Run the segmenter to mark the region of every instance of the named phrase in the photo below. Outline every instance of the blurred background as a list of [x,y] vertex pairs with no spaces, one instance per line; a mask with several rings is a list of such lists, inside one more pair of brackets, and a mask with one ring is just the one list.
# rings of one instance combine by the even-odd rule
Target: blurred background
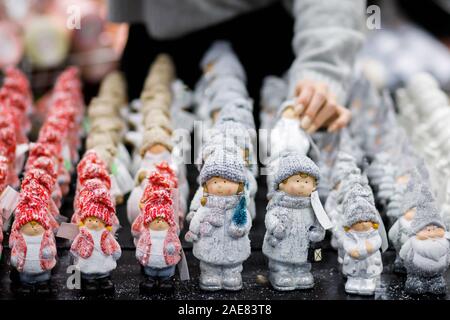
[[[130,90],[140,92],[140,84],[147,71],[148,66],[139,61],[126,61],[126,54],[120,63],[131,30],[129,46],[140,45],[144,51],[151,52],[144,25],[115,24],[108,21],[107,0],[0,0],[0,68],[10,65],[18,65],[29,77],[36,97],[44,97],[59,72],[66,66],[72,64],[80,66],[83,77],[86,97],[88,98],[97,91],[97,83],[111,70],[117,68],[125,69],[133,68],[136,73],[136,84],[128,79]],[[430,72],[438,79],[442,88],[450,91],[450,0],[411,1],[405,0],[368,1],[368,6],[375,4],[381,7],[381,29],[368,31],[367,41],[358,58],[357,66],[380,88],[388,88],[392,90],[402,85],[411,75],[420,71]],[[273,57],[280,56],[279,62],[272,59],[274,65],[279,64],[286,69],[294,55],[289,50],[291,35],[283,33],[279,38],[286,43],[281,50],[267,43],[267,50],[275,52]],[[182,49],[175,53],[175,62],[178,66],[180,78],[184,79],[189,86],[198,77],[187,66],[183,57],[189,56]],[[220,36],[220,25],[198,36],[190,36],[186,40],[194,52],[197,45],[199,56],[210,43],[199,44],[206,34]],[[261,70],[260,64],[252,68],[256,59],[246,58],[244,51],[242,59],[248,73],[261,72],[267,75],[275,71],[270,65],[264,66],[269,70]],[[255,26],[264,32],[286,30],[291,21],[277,21],[276,15],[273,22],[265,26]],[[238,16],[235,28],[241,28]],[[258,88],[250,88],[250,92],[257,92]],[[79,14],[79,20],[72,18]],[[197,64],[190,64],[198,70]],[[235,49],[241,56],[240,48]],[[147,64],[152,61],[149,55]],[[240,29],[248,29],[248,25]]]

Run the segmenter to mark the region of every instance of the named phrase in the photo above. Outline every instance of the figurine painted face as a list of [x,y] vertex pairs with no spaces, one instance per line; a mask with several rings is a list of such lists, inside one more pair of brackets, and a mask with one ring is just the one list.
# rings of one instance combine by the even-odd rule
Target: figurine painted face
[[35,221],[31,221],[22,226],[20,230],[22,234],[29,236],[37,236],[42,235],[45,231],[44,227],[42,225]]
[[416,213],[416,208],[414,208],[416,207],[412,208],[406,211],[403,216],[407,221],[411,221],[414,217]]
[[316,186],[316,179],[309,175],[303,173],[299,173],[291,176],[279,184],[279,190],[280,190],[290,195],[294,196],[309,197],[314,190],[315,192]]
[[239,183],[235,182],[219,177],[213,177],[206,182],[206,187],[209,194],[211,194],[221,196],[228,196],[237,194],[239,189]]
[[351,227],[351,229],[357,232],[365,232],[373,229],[373,222],[371,221],[363,221],[355,223]]
[[159,154],[168,151],[168,150],[164,145],[160,144],[155,144],[148,149],[149,152],[155,154]]
[[95,230],[97,231],[101,230],[105,228],[105,223],[101,220],[95,217],[87,217],[83,222],[86,227],[91,230]]
[[157,231],[163,231],[169,229],[169,224],[163,219],[161,218],[157,218],[155,219],[149,223],[148,227],[150,230]]
[[416,238],[420,240],[424,240],[436,238],[443,238],[445,234],[445,230],[443,228],[433,225],[428,225],[416,234]]

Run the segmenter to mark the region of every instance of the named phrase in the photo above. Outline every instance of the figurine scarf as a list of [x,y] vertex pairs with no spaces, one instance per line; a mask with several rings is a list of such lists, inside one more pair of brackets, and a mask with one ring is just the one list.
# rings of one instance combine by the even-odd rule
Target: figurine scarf
[[333,225],[324,210],[319,198],[317,190],[311,194],[311,197],[305,197],[291,196],[282,191],[278,191],[274,193],[273,197],[267,206],[267,210],[269,210],[276,206],[295,209],[301,209],[309,207],[311,206],[318,221],[325,230],[330,229]]

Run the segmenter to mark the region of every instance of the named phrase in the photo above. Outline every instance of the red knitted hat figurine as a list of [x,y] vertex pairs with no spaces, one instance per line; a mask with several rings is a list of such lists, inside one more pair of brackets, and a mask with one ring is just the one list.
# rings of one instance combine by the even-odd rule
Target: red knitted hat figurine
[[95,217],[103,221],[106,226],[111,226],[114,222],[115,211],[114,207],[106,205],[105,203],[94,201],[92,201],[83,206],[80,212],[79,216],[79,220],[82,221],[89,217]]
[[20,205],[16,209],[16,217],[15,215],[16,225],[15,223],[16,230],[20,230],[20,228],[31,221],[35,221],[41,225],[47,231],[50,227],[50,226],[47,208],[44,206],[34,207],[27,204]]
[[174,218],[174,214],[172,204],[173,203],[169,191],[165,190],[159,190],[153,192],[150,196],[144,207],[144,224],[147,225],[157,218],[161,218],[165,221],[171,226],[175,225]]
[[89,163],[79,169],[81,169],[78,173],[79,180],[81,184],[85,184],[87,180],[96,179],[98,179],[102,181],[106,186],[109,190],[111,187],[111,178],[110,178],[108,170],[103,166],[96,163]]
[[173,188],[177,188],[178,186],[178,180],[177,176],[175,172],[169,165],[166,161],[164,161],[156,165],[156,167],[159,173],[160,173],[171,183],[171,187]]
[[151,195],[154,191],[161,190],[167,190],[171,188],[171,184],[170,183],[163,175],[158,172],[154,171],[156,172],[152,172],[148,178],[148,183],[145,189],[141,198],[141,203],[146,203],[151,196]]

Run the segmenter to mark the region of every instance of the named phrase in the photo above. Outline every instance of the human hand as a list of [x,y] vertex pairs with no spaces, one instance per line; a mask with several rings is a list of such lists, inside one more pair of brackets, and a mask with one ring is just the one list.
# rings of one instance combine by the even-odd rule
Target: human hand
[[351,116],[351,112],[346,108],[337,103],[335,95],[331,92],[326,84],[317,81],[309,80],[302,80],[297,83],[295,90],[296,102],[295,112],[301,120],[301,127],[309,133],[313,133],[322,127],[326,127],[329,132],[335,132],[346,126],[350,122]]

